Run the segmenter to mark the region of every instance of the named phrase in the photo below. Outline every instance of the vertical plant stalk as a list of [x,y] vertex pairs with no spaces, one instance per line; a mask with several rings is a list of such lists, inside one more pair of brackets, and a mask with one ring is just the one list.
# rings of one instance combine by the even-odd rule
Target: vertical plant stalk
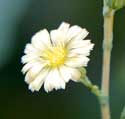
[[112,48],[113,32],[114,14],[114,10],[110,9],[112,10],[110,10],[105,14],[104,15],[104,34],[103,49],[103,58],[102,73],[102,78],[101,93],[102,91],[100,98],[101,111],[102,115],[102,119],[108,119],[112,118],[110,116],[110,109],[109,98],[109,94],[110,78],[110,66],[111,52]]

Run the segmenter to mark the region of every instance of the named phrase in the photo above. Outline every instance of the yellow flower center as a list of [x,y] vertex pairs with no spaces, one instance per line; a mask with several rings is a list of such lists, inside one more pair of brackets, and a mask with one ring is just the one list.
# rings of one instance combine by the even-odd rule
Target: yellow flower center
[[59,46],[53,47],[55,46],[51,47],[50,48],[45,50],[43,54],[44,59],[48,60],[48,66],[53,67],[54,68],[59,66],[63,64],[64,64],[67,54],[67,51],[65,47],[61,46]]

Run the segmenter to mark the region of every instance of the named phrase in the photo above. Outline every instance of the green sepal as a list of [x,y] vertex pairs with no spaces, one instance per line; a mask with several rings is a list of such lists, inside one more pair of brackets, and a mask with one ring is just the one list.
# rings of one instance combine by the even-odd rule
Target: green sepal
[[83,66],[82,68],[79,68],[79,70],[81,73],[81,79],[84,79],[86,76],[86,70]]

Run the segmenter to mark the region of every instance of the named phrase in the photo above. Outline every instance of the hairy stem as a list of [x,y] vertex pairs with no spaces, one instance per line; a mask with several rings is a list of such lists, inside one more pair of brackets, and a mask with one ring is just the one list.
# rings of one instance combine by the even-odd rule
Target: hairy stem
[[110,9],[112,10],[110,10],[105,14],[104,15],[104,34],[103,49],[103,61],[102,76],[102,83],[101,90],[102,94],[101,92],[100,103],[101,107],[102,119],[110,119],[110,110],[109,97],[109,93],[110,77],[110,66],[111,52],[112,48],[113,32],[113,28],[114,14],[114,10]]

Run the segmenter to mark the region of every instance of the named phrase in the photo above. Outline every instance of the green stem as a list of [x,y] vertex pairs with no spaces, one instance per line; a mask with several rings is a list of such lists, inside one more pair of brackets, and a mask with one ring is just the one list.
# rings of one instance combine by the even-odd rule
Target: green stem
[[89,77],[85,77],[79,81],[88,88],[97,98],[99,98],[101,94],[101,91],[100,91],[98,86],[97,85],[93,85],[92,82],[87,78]]
[[110,116],[110,110],[109,97],[109,93],[110,77],[110,61],[111,55],[112,45],[113,35],[113,31],[114,15],[114,10],[110,9],[110,10],[105,13],[107,14],[104,14],[104,34],[103,49],[103,62],[102,77],[101,95],[100,100],[101,111],[102,115],[102,119],[108,119],[112,118]]
[[115,11],[112,9],[106,6],[105,1],[104,4],[104,8],[103,12],[104,18],[104,32],[103,49],[103,62],[102,69],[103,67],[102,72],[102,81],[101,90],[99,90],[99,88],[95,85],[92,84],[90,80],[89,81],[87,77],[86,77],[82,80],[81,81],[84,85],[90,89],[92,93],[96,95],[96,96],[99,100],[100,104],[101,112],[102,119],[111,119],[110,112],[109,94],[110,77],[110,66],[111,52],[112,48],[113,32],[114,16]]

